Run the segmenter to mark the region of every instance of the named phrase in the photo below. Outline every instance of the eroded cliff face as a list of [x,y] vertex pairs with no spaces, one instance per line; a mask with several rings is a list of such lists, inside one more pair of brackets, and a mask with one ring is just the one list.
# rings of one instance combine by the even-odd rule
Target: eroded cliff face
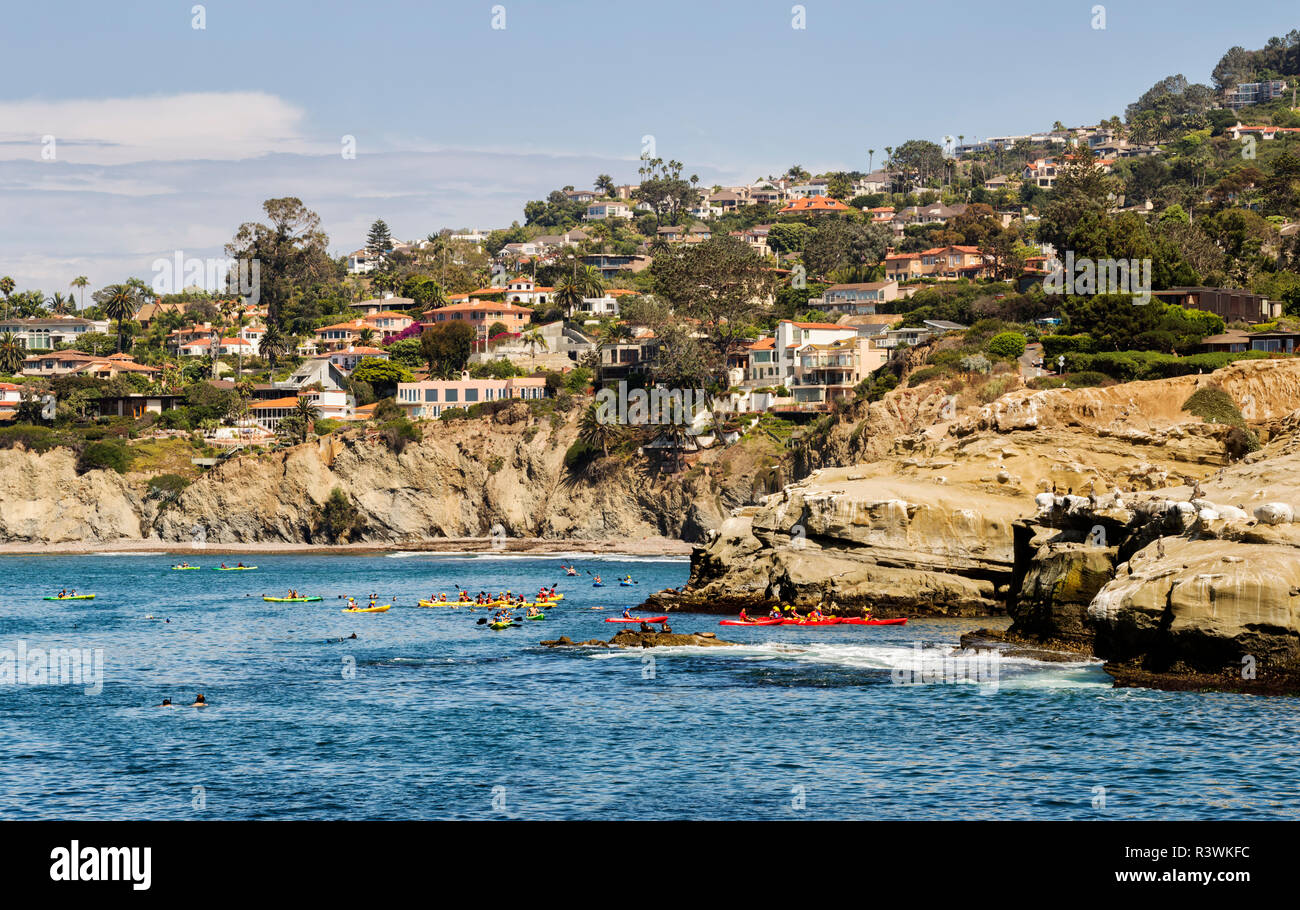
[[0,542],[51,543],[137,539],[147,535],[149,509],[141,495],[121,476],[112,472],[94,471],[78,477],[75,456],[66,449],[55,449],[43,455],[14,450],[0,450]]
[[432,538],[493,536],[586,540],[634,540],[662,536],[693,540],[721,522],[730,509],[753,500],[756,466],[776,459],[748,446],[705,452],[700,465],[682,475],[668,476],[640,457],[630,457],[578,478],[565,469],[563,455],[576,438],[576,421],[534,416],[521,404],[486,419],[423,423],[424,439],[396,452],[377,434],[330,435],[287,450],[234,458],[205,473],[168,503],[146,497],[142,484],[104,470],[76,476],[74,456],[61,449],[42,455],[0,450],[0,542],[155,540],[163,543],[190,542],[200,528],[209,543],[332,543],[321,536],[320,509],[337,487],[360,516],[356,541],[380,543],[416,542]]

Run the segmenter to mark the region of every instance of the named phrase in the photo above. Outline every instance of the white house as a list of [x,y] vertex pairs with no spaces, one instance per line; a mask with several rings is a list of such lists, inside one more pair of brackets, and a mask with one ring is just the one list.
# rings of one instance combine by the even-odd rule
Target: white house
[[774,355],[777,384],[786,385],[793,381],[799,364],[798,350],[809,344],[823,345],[857,337],[856,327],[825,323],[806,323],[784,320],[778,323],[774,346]]
[[608,218],[630,218],[632,214],[631,208],[623,202],[611,201],[593,202],[588,206],[583,220],[602,220]]

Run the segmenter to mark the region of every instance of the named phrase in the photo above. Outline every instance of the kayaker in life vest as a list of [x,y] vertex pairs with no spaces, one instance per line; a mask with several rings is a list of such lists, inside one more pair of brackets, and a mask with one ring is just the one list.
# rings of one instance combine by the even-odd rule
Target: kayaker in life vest
[[746,610],[743,607],[739,612],[738,616],[738,620],[743,622],[747,622],[751,621],[747,614]]
[[594,578],[594,583],[599,584],[603,583],[600,575],[595,575]]
[[628,619],[632,619],[630,612],[630,608],[625,608],[622,614],[623,618]]
[[779,606],[774,606],[768,614],[769,618],[775,619],[779,619],[783,618]]
[[825,618],[820,608],[815,606],[806,617],[810,621],[821,621]]

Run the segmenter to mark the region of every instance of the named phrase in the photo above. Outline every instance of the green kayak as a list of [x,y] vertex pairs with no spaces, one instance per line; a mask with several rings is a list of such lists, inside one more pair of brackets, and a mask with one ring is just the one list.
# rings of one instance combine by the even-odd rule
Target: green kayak
[[322,596],[309,596],[292,598],[284,597],[270,597],[264,596],[263,600],[267,602],[280,603],[297,603],[318,602],[322,601]]
[[47,596],[42,599],[49,601],[74,600],[87,600],[94,599],[96,595],[94,594],[85,594],[81,595]]
[[545,619],[545,613],[537,613],[539,614],[525,616],[525,619],[530,620],[541,620]]
[[515,621],[508,621],[504,622],[494,622],[489,624],[489,628],[495,630],[500,630],[520,624]]

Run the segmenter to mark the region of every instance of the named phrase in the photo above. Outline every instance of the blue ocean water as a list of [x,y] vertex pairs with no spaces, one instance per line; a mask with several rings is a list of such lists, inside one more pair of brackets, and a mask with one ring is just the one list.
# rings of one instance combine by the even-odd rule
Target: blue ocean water
[[[198,552],[185,556],[205,570],[173,573],[169,554],[13,557],[0,561],[0,654],[54,648],[103,649],[103,691],[88,695],[84,684],[0,683],[0,818],[131,819],[794,819],[1036,819],[1295,818],[1300,716],[1294,699],[1113,689],[1097,665],[1002,661],[995,685],[960,682],[896,685],[897,673],[938,664],[972,620],[916,620],[903,627],[719,628],[716,616],[674,615],[675,631],[715,631],[745,647],[609,651],[542,649],[541,638],[609,638],[618,627],[602,621],[656,589],[683,584],[689,571],[684,559],[458,556],[436,554],[223,556]],[[461,588],[531,592],[552,582],[568,595],[543,621],[496,633],[476,623],[483,613],[414,607],[417,598]],[[375,592],[396,606],[384,615],[343,615],[339,597]],[[594,588],[559,568],[568,560],[609,580],[630,573],[638,586]],[[260,599],[293,588],[325,596],[319,604],[273,605]],[[66,587],[98,594],[93,602],[46,602],[40,597]],[[257,573],[217,573],[207,569],[221,561],[259,565]],[[210,707],[155,708],[165,696],[184,706],[200,691]]]

